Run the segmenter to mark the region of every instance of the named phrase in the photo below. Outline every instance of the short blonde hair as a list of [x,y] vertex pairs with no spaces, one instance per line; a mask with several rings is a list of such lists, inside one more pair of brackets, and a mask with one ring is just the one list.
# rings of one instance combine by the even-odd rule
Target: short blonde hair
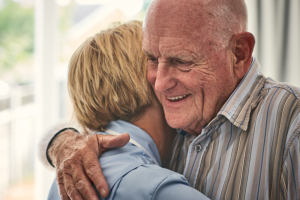
[[147,66],[147,60],[142,50],[142,22],[138,21],[133,21],[113,28],[105,30],[86,40],[76,51],[73,55],[69,64],[68,87],[70,96],[73,103],[75,115],[80,124],[85,128],[86,127],[91,130],[100,130],[110,121],[121,119],[130,122],[137,118],[142,111],[147,107],[152,105],[157,101],[154,93],[146,78]]

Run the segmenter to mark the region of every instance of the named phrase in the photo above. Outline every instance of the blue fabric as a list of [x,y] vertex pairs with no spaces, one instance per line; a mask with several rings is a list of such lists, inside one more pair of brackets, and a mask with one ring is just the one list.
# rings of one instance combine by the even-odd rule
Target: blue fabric
[[[121,148],[111,149],[103,154],[99,160],[104,174],[110,189],[109,196],[104,199],[125,200],[134,199],[141,200],[154,199],[169,200],[167,199],[178,200],[186,199],[193,200],[206,200],[208,198],[198,191],[189,186],[189,184],[183,176],[179,174],[164,168],[155,164],[151,157],[142,149],[130,143],[127,144],[127,145]],[[157,148],[154,142],[148,134],[140,128],[122,120],[110,122],[107,128],[116,132],[123,133],[129,133],[130,137],[137,142],[161,165],[161,162]],[[58,200],[60,199],[56,182],[54,181],[49,193],[48,200]],[[100,134],[106,134],[108,133],[98,132]]]

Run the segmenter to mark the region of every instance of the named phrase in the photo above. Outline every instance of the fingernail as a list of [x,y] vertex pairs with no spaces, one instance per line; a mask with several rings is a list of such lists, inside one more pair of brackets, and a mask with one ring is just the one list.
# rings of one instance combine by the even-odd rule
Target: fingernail
[[100,193],[102,197],[106,197],[106,191],[103,189],[101,189]]

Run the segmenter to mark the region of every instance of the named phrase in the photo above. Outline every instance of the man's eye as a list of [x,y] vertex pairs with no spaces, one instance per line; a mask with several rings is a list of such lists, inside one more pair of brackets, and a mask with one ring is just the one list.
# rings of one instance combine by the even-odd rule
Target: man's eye
[[181,71],[187,72],[191,70],[191,69],[194,65],[193,66],[193,62],[178,60],[175,61],[177,62],[175,62],[178,70],[179,69]]
[[148,69],[157,69],[158,65],[158,59],[154,57],[147,57],[147,63]]
[[149,61],[156,62],[157,60],[157,58],[152,57],[148,57],[147,60]]
[[177,63],[182,65],[185,64],[186,64],[186,62],[178,60]]

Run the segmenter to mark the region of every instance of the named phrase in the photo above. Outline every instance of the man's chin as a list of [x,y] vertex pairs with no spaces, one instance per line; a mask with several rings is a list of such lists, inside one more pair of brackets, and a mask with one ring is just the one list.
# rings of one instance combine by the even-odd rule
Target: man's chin
[[181,129],[187,132],[192,135],[198,136],[201,132],[203,127],[200,127],[200,123],[194,123],[197,121],[190,118],[187,117],[189,116],[178,115],[180,116],[172,115],[165,115],[166,119],[167,122],[169,126],[175,129]]
[[181,118],[182,117],[171,116],[167,116],[166,114],[166,120],[169,126],[175,129],[185,129],[188,125],[187,121]]

